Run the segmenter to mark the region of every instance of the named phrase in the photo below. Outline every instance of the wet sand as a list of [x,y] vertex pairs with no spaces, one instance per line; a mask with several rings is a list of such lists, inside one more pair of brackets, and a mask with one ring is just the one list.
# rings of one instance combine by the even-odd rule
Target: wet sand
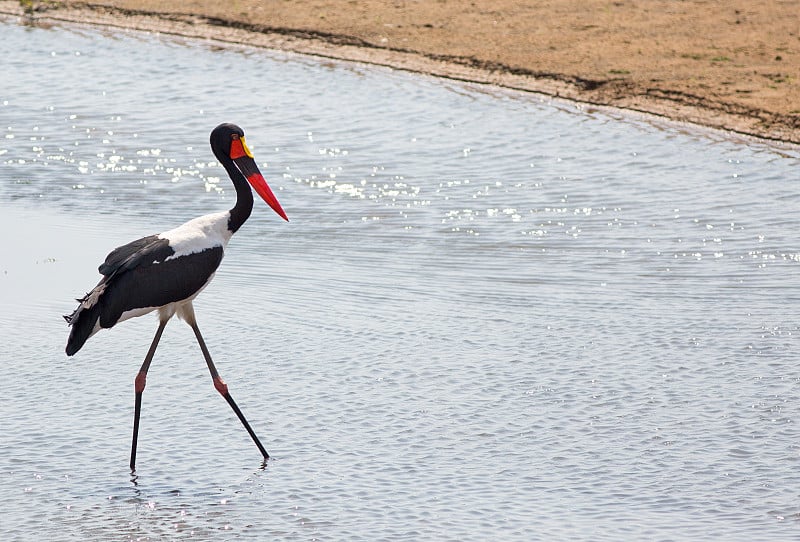
[[98,2],[0,2],[0,13],[23,15],[40,22],[59,20],[147,30],[226,41],[383,65],[421,73],[536,92],[595,105],[622,108],[769,139],[800,143],[800,0],[756,4],[747,0],[725,2],[656,0],[646,2],[586,0],[528,2],[501,0],[485,3],[456,0],[421,1],[417,0],[290,0],[259,2],[255,0],[165,2],[161,0],[107,0]]

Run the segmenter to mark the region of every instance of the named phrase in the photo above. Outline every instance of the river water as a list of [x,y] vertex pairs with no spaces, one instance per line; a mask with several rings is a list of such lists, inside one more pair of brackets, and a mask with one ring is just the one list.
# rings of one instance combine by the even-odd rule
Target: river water
[[[0,403],[0,526],[6,540],[699,540],[794,539],[800,530],[800,331],[800,154],[797,149],[486,87],[411,75],[387,69],[200,41],[86,27],[29,27],[10,19],[1,22],[0,147],[0,358],[5,382]],[[224,120],[238,124],[292,222],[285,223],[261,202],[232,242],[215,280],[195,302],[199,323],[222,376],[273,458],[263,468],[258,450],[213,388],[190,328],[176,320],[168,326],[148,376],[135,475],[128,470],[134,378],[157,324],[149,315],[95,335],[73,359],[63,355],[68,330],[62,318],[100,277],[95,269],[113,247],[233,204],[234,192],[207,145],[209,130]]]

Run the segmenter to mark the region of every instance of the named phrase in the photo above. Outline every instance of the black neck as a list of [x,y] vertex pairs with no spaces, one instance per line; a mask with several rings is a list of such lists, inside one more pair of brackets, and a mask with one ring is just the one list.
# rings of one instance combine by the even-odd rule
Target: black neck
[[230,211],[230,216],[228,224],[228,228],[233,234],[240,228],[249,217],[252,211],[254,201],[251,188],[245,178],[232,161],[225,161],[223,165],[228,173],[235,187],[237,197],[235,206]]

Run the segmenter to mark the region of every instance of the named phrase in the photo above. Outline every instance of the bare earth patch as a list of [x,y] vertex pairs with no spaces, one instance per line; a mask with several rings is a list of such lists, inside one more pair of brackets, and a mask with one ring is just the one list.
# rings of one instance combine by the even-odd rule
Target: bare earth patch
[[410,71],[537,92],[588,103],[646,112],[673,119],[775,140],[800,143],[800,0],[779,0],[770,2],[689,0],[556,0],[533,2],[502,0],[487,2],[456,0],[270,0],[187,1],[139,0],[106,0],[94,2],[21,2],[0,0],[0,13],[29,17],[33,22],[66,21],[145,30],[232,42],[390,66]]

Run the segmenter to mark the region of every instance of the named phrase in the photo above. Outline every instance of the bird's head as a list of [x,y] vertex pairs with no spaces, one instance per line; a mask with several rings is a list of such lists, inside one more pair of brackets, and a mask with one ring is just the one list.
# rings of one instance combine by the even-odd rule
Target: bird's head
[[210,141],[213,152],[219,161],[226,166],[232,164],[242,173],[252,187],[269,206],[284,219],[289,220],[274,194],[259,170],[253,156],[246,143],[243,130],[239,126],[229,123],[219,124],[211,133]]

